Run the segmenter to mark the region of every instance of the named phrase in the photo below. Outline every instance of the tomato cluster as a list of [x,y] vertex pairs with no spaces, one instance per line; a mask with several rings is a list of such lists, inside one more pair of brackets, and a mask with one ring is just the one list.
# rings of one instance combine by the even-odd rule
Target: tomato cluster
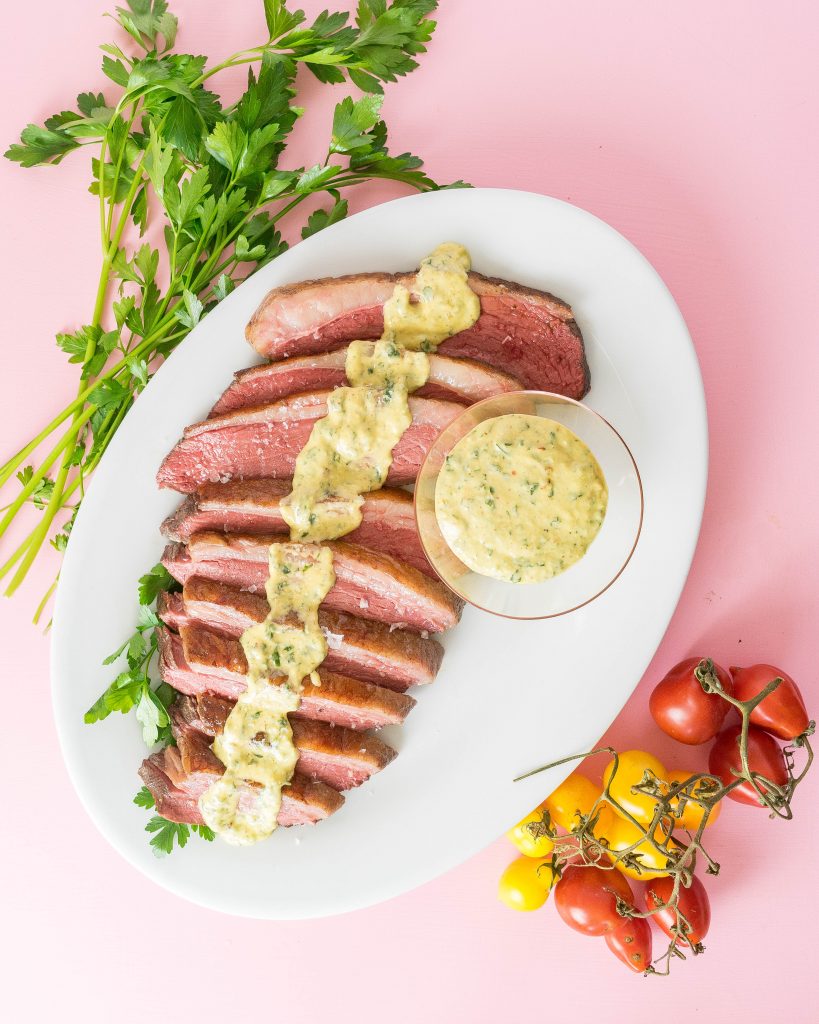
[[[651,963],[652,935],[647,918],[628,916],[629,909],[642,913],[665,905],[669,891],[666,857],[645,839],[639,828],[607,803],[599,803],[603,790],[584,775],[575,771],[538,807],[506,834],[521,854],[502,874],[499,884],[499,896],[508,906],[518,910],[536,910],[543,906],[552,890],[557,911],[566,924],[585,935],[603,937],[612,953],[633,970],[643,973]],[[619,755],[613,780],[614,760],[607,767],[603,776],[613,798],[638,821],[649,825],[654,815],[654,802],[649,796],[631,791],[648,770],[659,779],[671,779],[675,774],[688,778],[689,772],[670,773],[654,756],[642,751],[627,751]],[[557,873],[550,858],[555,845],[557,828],[569,834],[594,811],[597,816],[591,831],[611,852],[611,864],[592,866],[570,863]],[[696,878],[684,897],[689,909],[681,908],[692,924],[691,942],[700,942],[708,928],[710,909],[704,887]],[[653,917],[671,939],[677,921],[675,912],[659,910]],[[643,895],[642,908],[628,879],[651,882]],[[625,864],[617,855],[637,843],[629,862]],[[672,841],[658,832],[659,845]]]
[[[614,756],[603,772],[602,788],[580,772],[574,772],[538,807],[506,834],[521,854],[500,877],[499,896],[511,908],[531,911],[544,905],[553,890],[557,912],[565,923],[584,935],[603,937],[612,953],[634,971],[644,972],[651,966],[652,940],[651,919],[667,935],[670,950],[682,945],[699,952],[712,915],[706,889],[693,871],[674,868],[675,853],[689,845],[679,835],[695,835],[718,820],[722,787],[734,784],[743,768],[740,743],[741,725],[724,723],[732,704],[748,707],[775,679],[781,682],[750,710],[746,749],[748,767],[762,793],[766,793],[765,780],[781,790],[790,780],[780,741],[791,741],[813,730],[801,694],[792,678],[769,664],[726,671],[707,659],[691,658],[674,667],[656,687],[650,698],[650,710],[657,724],[672,737],[691,746],[714,740],[709,759],[709,776],[678,769],[669,770],[651,753],[633,749]],[[726,793],[736,801],[760,805],[759,793],[746,780]],[[576,832],[598,852],[594,864],[579,855]],[[634,882],[646,884],[635,891]]]
[[[680,663],[669,671],[652,692],[649,703],[651,714],[664,732],[681,742],[694,745],[714,740],[709,756],[709,771],[727,786],[734,782],[742,768],[740,749],[741,725],[732,724],[723,729],[724,722],[733,702],[750,702],[778,679],[778,685],[751,710],[747,741],[747,762],[751,773],[760,775],[778,787],[784,787],[788,780],[785,758],[778,740],[792,741],[807,731],[811,723],[799,688],[790,676],[772,665],[757,664],[747,668],[732,667],[729,672],[707,659],[691,658]],[[750,805],[766,806],[756,788],[748,781],[744,781],[726,794],[733,800]],[[716,679],[729,701],[712,690]],[[771,790],[758,782],[760,793],[769,794]]]

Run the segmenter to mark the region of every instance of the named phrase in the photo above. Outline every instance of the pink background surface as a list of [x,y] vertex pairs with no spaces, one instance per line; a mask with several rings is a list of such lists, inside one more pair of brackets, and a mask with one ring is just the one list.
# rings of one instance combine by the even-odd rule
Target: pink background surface
[[[663,740],[645,706],[653,681],[684,655],[709,653],[723,663],[774,660],[797,677],[816,712],[817,553],[816,390],[819,379],[816,308],[819,213],[815,43],[819,26],[815,5],[730,2],[550,4],[529,0],[508,4],[448,0],[430,51],[417,74],[389,89],[385,109],[395,149],[421,152],[433,177],[544,192],[576,203],[608,221],[642,249],[668,283],[688,321],[703,369],[711,426],[711,476],[701,540],[682,600],[656,658],[608,738],[622,748],[648,746],[673,766],[701,767],[705,753]],[[706,956],[682,965],[665,981],[630,976],[602,946],[566,929],[551,908],[518,916],[495,901],[496,877],[512,855],[504,839],[438,881],[379,907],[337,919],[285,925],[229,919],[187,904],[142,879],[102,840],[82,810],[63,767],[50,709],[47,642],[28,619],[50,577],[44,564],[16,599],[1,606],[7,722],[0,748],[4,777],[2,956],[5,1006],[14,1020],[144,1020],[150,1012],[169,1020],[256,1020],[261,1012],[300,1021],[528,1021],[571,1012],[577,1024],[594,1020],[761,1020],[785,1007],[793,1024],[813,1021],[814,922],[819,906],[816,866],[818,774],[798,793],[795,822],[777,824],[750,808],[727,806],[711,842],[724,873],[708,883],[715,915]],[[0,162],[3,221],[3,449],[10,453],[61,406],[76,378],[52,343],[53,333],[88,317],[98,272],[98,239],[86,157],[73,155],[58,169],[28,171]],[[112,32],[102,0],[73,5],[44,0],[4,14],[2,140],[9,143],[27,120],[38,122],[82,90],[105,87],[96,46]],[[182,48],[218,59],[263,37],[261,3],[175,0]],[[290,160],[313,162],[324,150],[332,92],[305,79],[302,100],[311,110]],[[395,193],[385,189],[360,191],[353,205],[359,209]]]

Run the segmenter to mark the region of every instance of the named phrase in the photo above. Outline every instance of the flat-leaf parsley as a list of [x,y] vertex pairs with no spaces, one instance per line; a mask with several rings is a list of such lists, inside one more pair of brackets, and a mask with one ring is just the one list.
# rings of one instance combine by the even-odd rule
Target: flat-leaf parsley
[[[282,0],[263,0],[268,37],[210,67],[204,57],[174,51],[179,23],[164,0],[129,0],[111,15],[128,40],[103,45],[102,70],[113,85],[103,93],[84,92],[41,125],[29,124],[4,155],[26,167],[58,164],[72,151],[92,146],[90,191],[98,197],[102,266],[89,321],[56,336],[58,346],[79,370],[78,394],[44,429],[0,468],[0,487],[16,476],[21,488],[0,519],[0,538],[24,507],[37,510],[34,528],[0,568],[0,578],[10,576],[6,594],[15,592],[46,540],[63,552],[87,482],[132,404],[162,359],[241,281],[288,248],[279,230],[283,218],[307,200],[313,205],[301,232],[304,238],[346,217],[348,209],[342,190],[376,179],[391,179],[421,191],[439,188],[413,153],[390,154],[381,109],[383,86],[414,70],[435,29],[436,0],[359,0],[353,25],[347,12],[322,11],[312,23]],[[311,166],[281,166],[291,131],[305,111],[295,103],[297,69],[301,66],[324,83],[351,83],[365,94],[358,99],[348,95],[336,105],[329,142]],[[134,700],[147,737],[162,729],[163,711],[130,667],[129,674],[92,713],[99,717]],[[208,87],[221,71],[248,64],[247,90],[228,106]],[[165,222],[160,248],[139,240],[156,210]],[[36,449],[41,462],[26,466]],[[161,580],[147,582],[146,597]],[[35,613],[38,618],[54,586]],[[317,196],[330,200],[315,208]]]

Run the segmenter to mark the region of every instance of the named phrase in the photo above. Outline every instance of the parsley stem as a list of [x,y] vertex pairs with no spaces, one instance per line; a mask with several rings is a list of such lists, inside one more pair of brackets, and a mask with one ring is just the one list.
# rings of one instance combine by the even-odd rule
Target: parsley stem
[[[262,58],[265,51],[272,48],[267,44],[263,44],[257,47],[235,53],[226,60],[208,69],[197,79],[193,83],[192,88],[202,84],[207,80],[222,71],[245,64],[252,63]],[[244,54],[253,54],[253,56],[245,57]]]
[[25,553],[32,540],[33,530],[20,544],[16,550],[2,567],[0,567],[0,578],[2,578],[18,561]]
[[59,580],[59,571],[53,581],[43,596],[36,610],[32,619],[32,623],[36,625],[38,624],[43,611],[45,607],[55,590]]
[[[63,466],[59,470],[52,497],[41,521],[29,536],[25,552],[15,573],[5,591],[5,595],[9,597],[13,595],[21,584],[46,538],[54,517],[61,506],[62,500],[62,490],[67,474],[67,467]],[[0,572],[0,576],[5,574],[5,568]]]
[[44,479],[49,469],[64,450],[76,437],[80,430],[92,415],[94,409],[89,409],[83,415],[67,432],[56,447],[49,454],[34,473],[14,502],[8,506],[8,511],[0,522],[0,536],[2,536],[19,510],[37,488],[38,484]]
[[[114,210],[116,206],[115,199],[123,162],[126,147],[124,144],[120,146],[120,152],[116,163],[111,192],[111,202],[110,200],[104,235],[104,246],[108,241],[113,222]],[[132,106],[132,112],[127,124],[127,132],[129,136],[138,111],[139,101]],[[139,168],[141,169],[142,161],[140,161]],[[103,139],[103,146],[105,143],[105,136]]]
[[[75,439],[82,426],[93,414],[94,408],[84,409],[85,401],[79,397],[84,393],[93,391],[96,383],[93,378],[85,389],[80,384],[71,426],[53,453],[55,458],[62,454],[61,462],[48,503],[38,524],[18,551],[0,570],[0,579],[6,574],[22,554],[20,563],[5,592],[6,596],[12,596],[24,579],[47,536],[55,517],[64,505],[64,492],[70,468],[70,457],[69,444]],[[133,180],[123,203],[123,208],[117,227],[105,253],[97,289],[91,323],[92,328],[99,327],[108,290],[112,263],[122,237],[134,198],[142,180],[142,169],[145,158],[144,152],[134,172]],[[84,360],[86,364],[93,354],[95,339],[93,334],[89,337]],[[100,189],[104,193],[104,159],[105,139],[101,148]],[[115,192],[111,196],[111,207],[115,205]],[[7,513],[4,522],[9,518]]]
[[[50,498],[39,523],[0,569],[1,580],[20,559],[20,564],[5,592],[6,596],[11,596],[20,585],[46,537],[56,514],[61,510],[63,503],[63,491],[69,468],[67,451],[83,423],[75,421],[59,443],[56,455],[63,454],[63,461],[54,484]],[[93,410],[88,410],[89,417]]]

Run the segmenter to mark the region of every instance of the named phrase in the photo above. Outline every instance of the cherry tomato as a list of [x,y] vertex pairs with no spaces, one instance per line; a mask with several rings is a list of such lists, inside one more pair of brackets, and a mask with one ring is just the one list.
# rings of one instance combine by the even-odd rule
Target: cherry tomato
[[[698,658],[689,658],[672,668],[656,686],[649,699],[649,709],[658,726],[669,735],[680,742],[693,745],[701,744],[710,740],[718,733],[730,707],[729,703],[716,694],[706,693],[693,672],[704,659]],[[731,675],[719,666],[711,662],[719,680],[729,694],[733,693]]]
[[[640,784],[646,772],[651,773],[661,781],[666,777],[666,770],[662,763],[651,754],[636,749],[620,753],[617,770],[609,789],[610,796],[635,818],[639,821],[648,823],[652,820],[656,806],[656,801],[646,794],[632,792],[632,787]],[[604,786],[608,783],[614,768],[615,762],[613,758],[604,771],[603,776]]]
[[[686,799],[680,816],[674,818],[674,826],[679,826],[692,832],[696,832],[700,825],[705,810],[690,800]],[[684,783],[697,772],[683,770],[674,770],[668,772],[665,779],[669,784]],[[712,808],[706,823],[706,828],[710,828],[721,814],[722,803],[718,801]],[[676,797],[671,800],[672,810],[677,811],[681,802],[680,797]],[[693,788],[693,792],[696,796],[702,788],[704,780],[700,780]]]
[[547,901],[554,879],[553,871],[548,864],[543,864],[529,857],[521,856],[510,863],[500,877],[498,889],[498,896],[506,905],[515,910],[528,911],[539,909]]
[[[706,889],[697,877],[693,875],[691,887],[680,886],[678,904],[680,912],[687,918],[689,929],[684,936],[675,934],[674,930],[677,926],[677,915],[672,908],[662,909],[653,914],[653,919],[669,938],[676,938],[677,945],[687,945],[686,938],[694,945],[701,943],[709,930],[711,917],[710,902]],[[673,880],[669,878],[660,878],[649,882],[645,894],[646,908],[650,910],[667,903],[671,897],[673,889]]]
[[631,918],[621,918],[621,923],[612,931],[605,935],[606,944],[615,956],[635,972],[643,973],[651,964],[652,942],[651,930],[647,918]]
[[506,833],[507,836],[520,853],[528,857],[538,857],[542,859],[548,858],[554,847],[552,840],[546,835],[533,835],[527,826],[531,824],[538,824],[542,823],[543,816],[542,812],[544,805],[541,805],[525,817]]
[[[784,786],[788,779],[784,757],[780,746],[772,736],[755,726],[750,726],[748,733],[748,763],[752,772],[757,772],[777,785]],[[738,724],[729,727],[719,734],[709,754],[709,771],[720,778],[726,785],[737,779],[731,769],[741,770],[741,764],[738,740],[742,729]],[[764,806],[750,783],[746,781],[729,793],[729,797],[739,802],[759,806]],[[762,792],[766,792],[765,787],[761,785]]]
[[750,719],[752,723],[784,740],[791,740],[805,731],[809,725],[809,718],[802,695],[792,677],[773,666],[765,664],[758,664],[745,668],[731,667],[735,697],[743,701],[750,700],[764,689],[767,684],[778,677],[784,681],[753,710]]
[[616,910],[617,896],[634,907],[634,897],[630,886],[623,876],[616,871],[591,866],[571,865],[566,867],[555,885],[554,903],[559,913],[566,924],[585,935],[598,936],[612,931],[624,919]]
[[[550,813],[552,822],[570,833],[579,826],[578,812],[584,816],[588,816],[597,799],[601,796],[602,790],[584,775],[575,770],[547,799],[543,804]],[[607,827],[614,816],[611,808],[607,805],[600,805],[599,816],[594,832],[597,837],[606,835]]]
[[[617,817],[611,830],[608,834],[609,848],[612,853],[618,853],[626,850],[633,845],[637,844],[631,853],[639,858],[639,869],[620,862],[615,862],[618,870],[628,877],[640,880],[645,880],[667,875],[668,858],[651,844],[638,827],[622,818]],[[658,825],[655,834],[656,841],[665,848],[669,848],[669,842]]]

